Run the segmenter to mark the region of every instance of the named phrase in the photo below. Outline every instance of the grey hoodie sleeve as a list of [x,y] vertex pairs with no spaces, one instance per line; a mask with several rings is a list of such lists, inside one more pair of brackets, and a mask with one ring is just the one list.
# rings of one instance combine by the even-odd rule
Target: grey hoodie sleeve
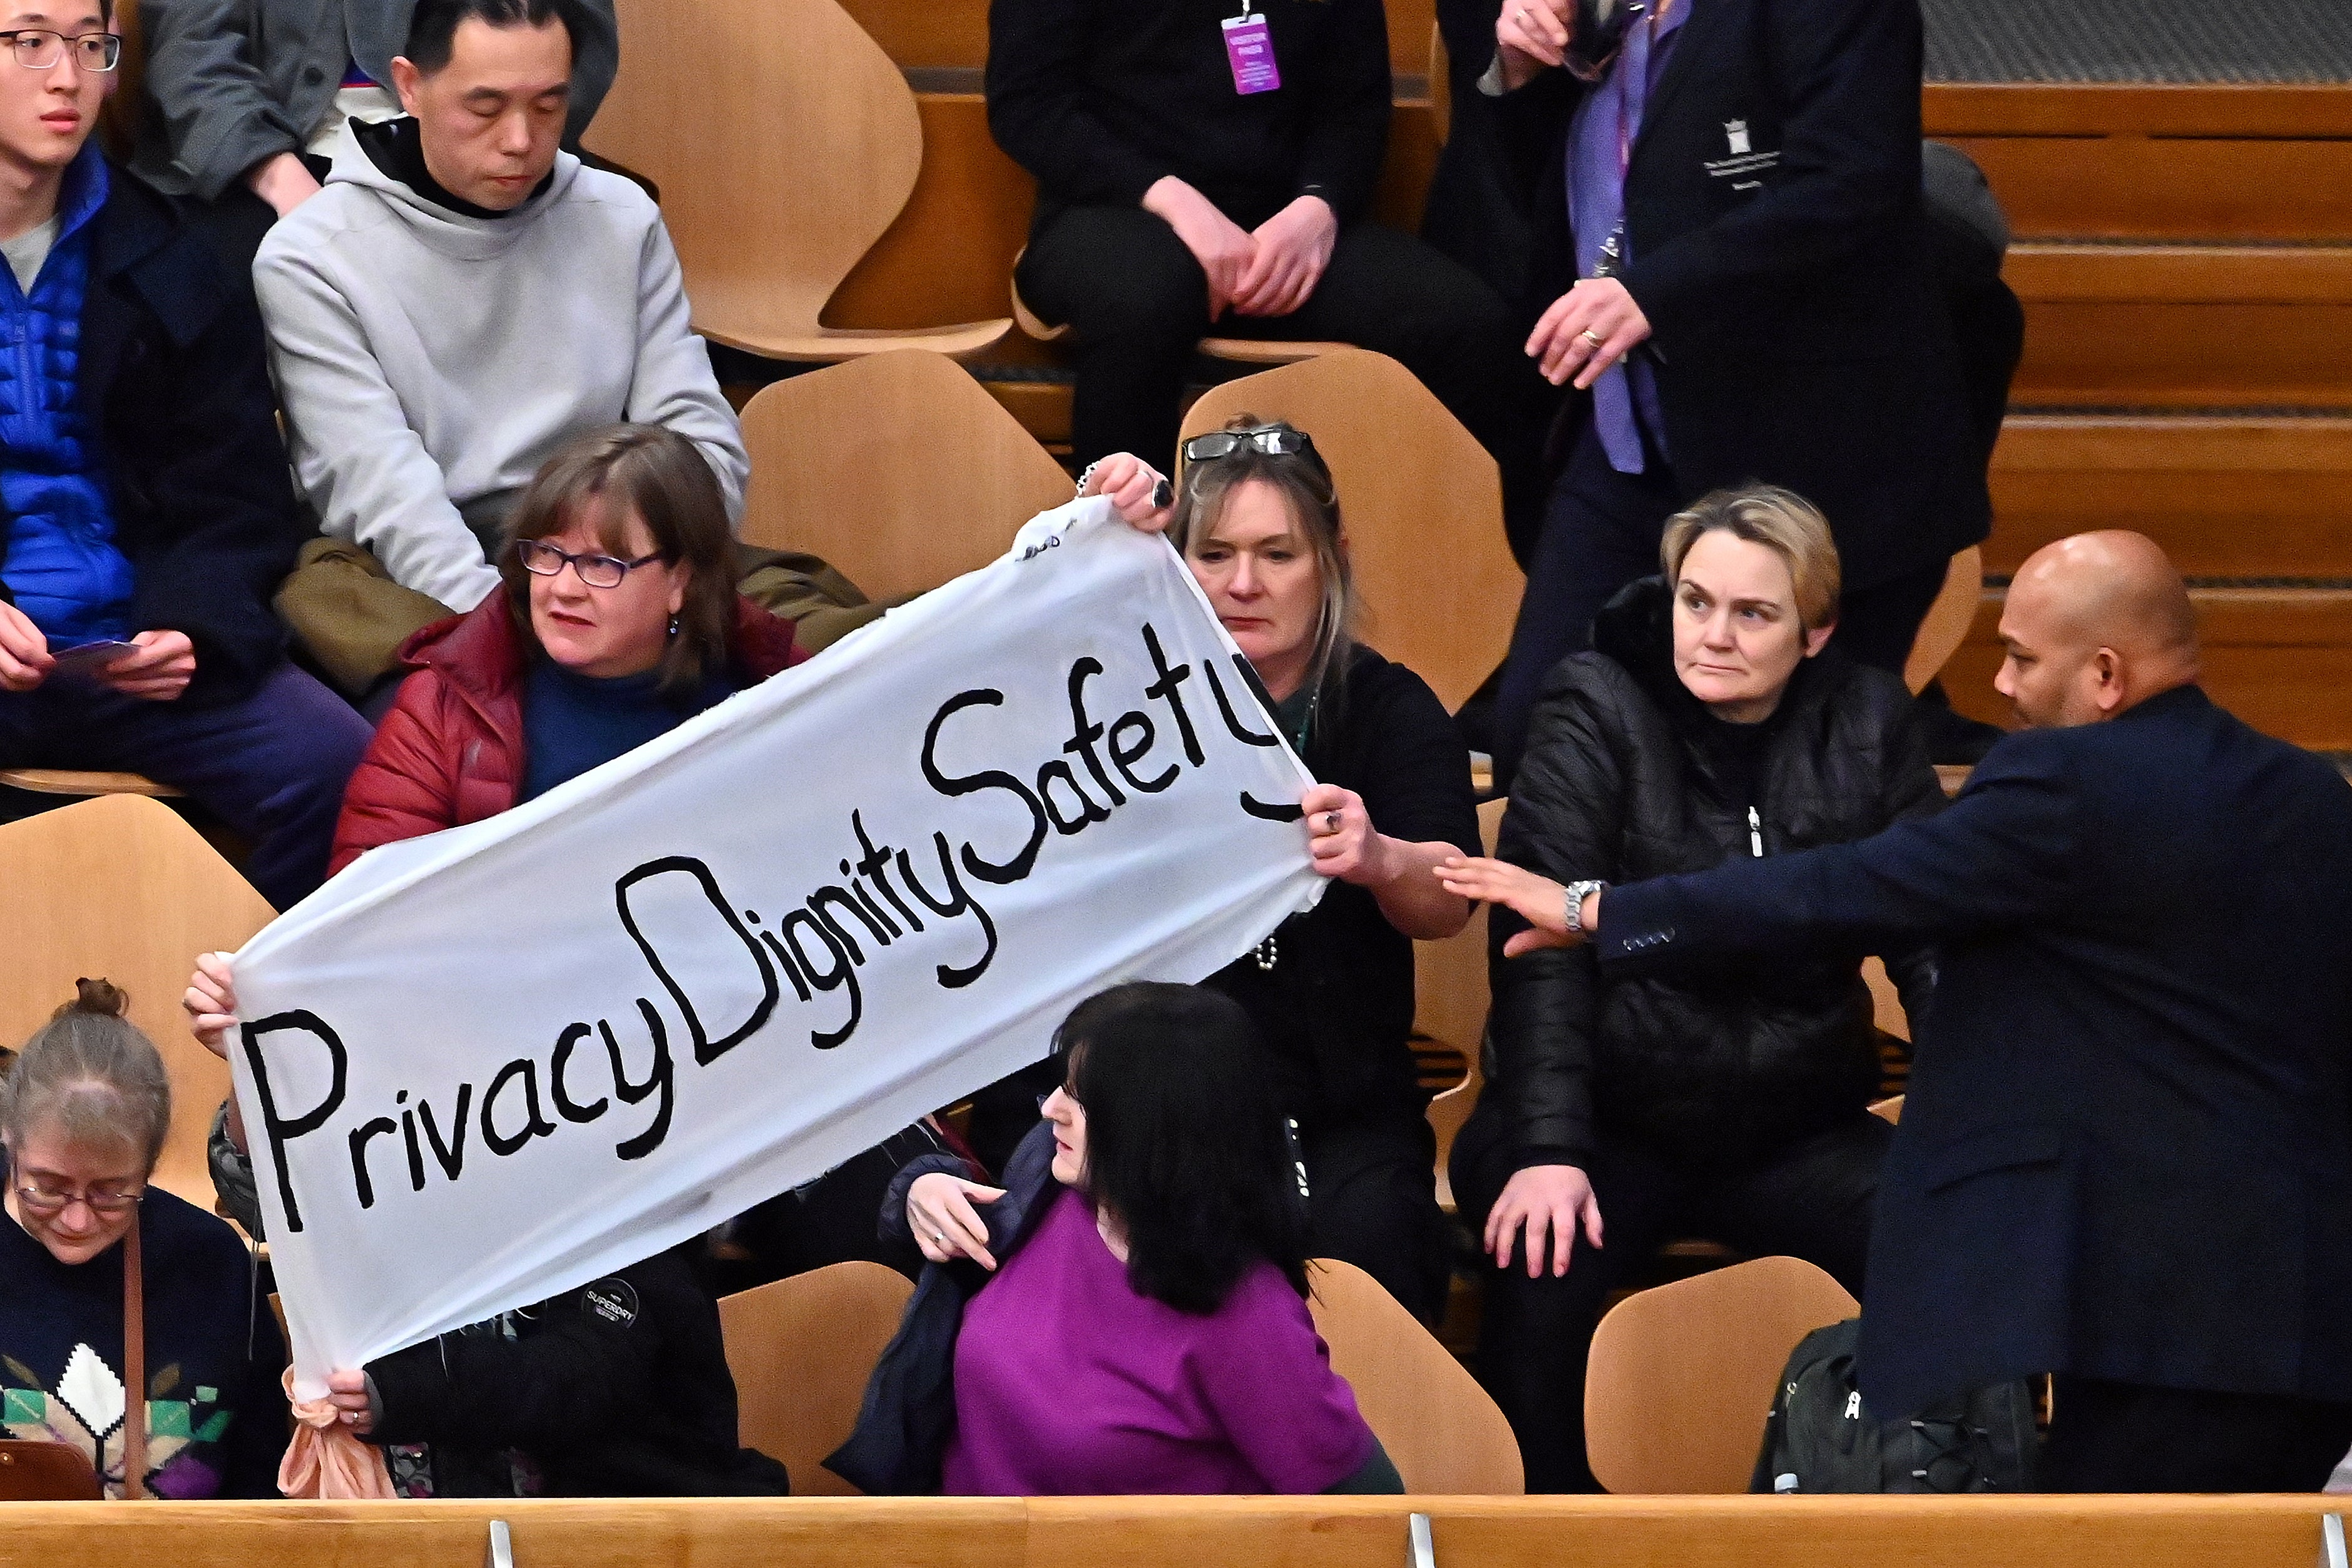
[[660,425],[693,440],[713,469],[726,497],[730,524],[740,527],[750,464],[737,416],[721,393],[703,340],[693,332],[680,264],[665,225],[657,218],[648,225],[639,266],[638,340],[634,379],[627,400],[626,418],[632,422]]
[[[278,391],[297,487],[328,536],[356,541],[374,554],[396,581],[460,613],[473,609],[499,586],[500,578],[447,494],[445,476],[410,424],[347,297],[316,256],[266,240],[254,265],[255,287],[268,331],[270,369]],[[710,394],[725,413],[713,382]],[[733,488],[740,496],[740,466]]]

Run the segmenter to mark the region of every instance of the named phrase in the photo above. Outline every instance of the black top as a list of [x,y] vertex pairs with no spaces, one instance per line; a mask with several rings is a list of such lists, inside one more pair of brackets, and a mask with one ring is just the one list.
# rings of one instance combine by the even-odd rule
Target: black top
[[[1630,256],[1622,279],[1654,331],[1638,350],[1655,369],[1674,481],[1685,497],[1757,479],[1790,487],[1820,507],[1834,531],[1849,592],[1937,563],[1988,535],[1990,507],[1948,311],[1927,260],[1921,208],[1921,22],[1918,0],[1699,0],[1682,26],[1647,102],[1624,180]],[[1493,104],[1533,204],[1530,315],[1553,302],[1576,278],[1563,169],[1569,132],[1585,89],[1554,69]],[[1581,424],[1591,401],[1582,394],[1567,402],[1563,418]]]
[[1382,162],[1391,91],[1384,9],[1380,0],[1258,0],[1252,7],[1270,30],[1280,87],[1245,96],[1236,91],[1221,22],[1240,13],[1229,0],[992,0],[986,84],[990,123],[998,143],[1039,181],[1038,222],[1074,204],[1135,205],[1159,178],[1172,173],[1194,186],[1240,225],[1252,228],[1303,193],[1320,194],[1345,223],[1369,205]]
[[1899,941],[1938,944],[1936,1001],[1920,1021],[1905,1114],[1880,1180],[1859,1365],[1864,1398],[1895,1417],[1946,1394],[2046,1370],[2174,1388],[2352,1401],[2352,793],[2330,763],[2253,731],[2188,686],[2152,698],[2109,723],[2014,734],[1993,747],[1948,810],[1860,841],[1612,889],[1595,944],[1610,981]]
[[[1907,694],[1895,676],[1851,664],[1831,648],[1800,664],[1769,720],[1751,727],[1722,723],[1680,683],[1672,662],[1671,594],[1653,577],[1624,589],[1595,620],[1595,650],[1565,658],[1548,679],[1501,832],[1501,857],[1564,883],[1589,877],[1621,883],[1853,840],[1944,805]],[[1865,951],[1883,955],[1913,1019],[1927,1013],[1934,970],[1923,944],[1823,948],[1763,964],[1724,964],[1682,975],[1622,977],[1598,970],[1590,947],[1549,948],[1505,960],[1499,949],[1526,922],[1499,907],[1490,920],[1495,994],[1487,1088],[1509,1119],[1519,1165],[1586,1164],[1601,1124],[1692,1166],[1718,1169],[1751,1162],[1861,1112],[1880,1082],[1872,1003],[1859,969]],[[1602,900],[1603,927],[1614,921],[1615,891]]]
[[[1272,1056],[1279,1103],[1309,1131],[1390,1113],[1418,1118],[1427,1104],[1409,1045],[1415,999],[1412,941],[1391,925],[1369,890],[1333,879],[1315,909],[1284,922],[1272,939],[1272,967],[1264,967],[1256,951],[1240,958],[1207,980],[1247,1009]],[[1377,831],[1410,842],[1445,841],[1470,856],[1482,852],[1465,744],[1433,691],[1412,671],[1359,645],[1347,664],[1344,682],[1325,684],[1304,758],[1316,778],[1360,794]]]
[[[276,1498],[276,1474],[289,1438],[287,1402],[278,1380],[287,1357],[274,1315],[255,1293],[247,1251],[226,1223],[161,1189],[151,1187],[140,1207],[149,1430],[147,1487],[153,1497],[176,1500]],[[0,1216],[0,1395],[7,1438],[66,1441],[97,1461],[96,1437],[107,1444],[102,1471],[110,1496],[121,1496],[124,1366],[122,1249],[119,1244],[84,1264],[63,1265],[14,1219]]]
[[429,1444],[434,1496],[513,1495],[517,1470],[538,1472],[545,1496],[776,1495],[789,1490],[781,1464],[752,1450],[738,1448],[738,1395],[725,1357],[717,1305],[677,1249],[533,1307],[461,1329],[374,1361],[366,1367],[382,1409],[372,1440],[387,1445]]

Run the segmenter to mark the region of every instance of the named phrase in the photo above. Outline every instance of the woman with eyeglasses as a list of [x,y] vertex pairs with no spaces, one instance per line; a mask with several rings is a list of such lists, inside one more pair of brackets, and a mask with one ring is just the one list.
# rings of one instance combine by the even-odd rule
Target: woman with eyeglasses
[[1279,1106],[1246,1013],[1207,988],[1137,981],[1084,1000],[1055,1031],[1053,1090],[1007,1166],[1002,1188],[969,1181],[954,1155],[927,1156],[902,1171],[882,1211],[885,1227],[919,1240],[932,1266],[871,1379],[856,1432],[826,1464],[866,1492],[1000,1495],[1402,1492],[1402,1484],[1317,1334],[1307,1308],[1307,1228]]
[[[1320,902],[1206,982],[1241,1001],[1259,1029],[1284,1113],[1297,1123],[1308,1182],[1313,1253],[1361,1266],[1425,1322],[1442,1315],[1451,1272],[1450,1230],[1433,1195],[1434,1139],[1409,1040],[1414,1010],[1413,941],[1441,939],[1461,930],[1471,905],[1438,884],[1433,870],[1446,858],[1480,852],[1465,742],[1422,678],[1355,640],[1359,614],[1339,505],[1329,472],[1305,431],[1245,414],[1184,444],[1185,465],[1172,511],[1130,519],[1143,528],[1164,527],[1263,688],[1271,720],[1320,782],[1302,798],[1303,827],[1317,869],[1331,880]],[[1096,466],[1090,486],[1137,485],[1137,460],[1120,454]]]
[[[70,1444],[90,1458],[110,1497],[125,1495],[126,1410],[144,1421],[143,1493],[169,1499],[275,1497],[278,1465],[287,1439],[287,1403],[278,1383],[286,1354],[273,1314],[256,1297],[247,1251],[226,1223],[149,1184],[171,1121],[170,1081],[153,1045],[123,1017],[126,996],[103,979],[81,979],[77,997],[30,1039],[0,1084],[0,1135],[7,1154],[6,1224],[0,1224],[0,1391],[7,1438]],[[125,1252],[137,1247],[142,1301],[144,1388],[127,1388]]]

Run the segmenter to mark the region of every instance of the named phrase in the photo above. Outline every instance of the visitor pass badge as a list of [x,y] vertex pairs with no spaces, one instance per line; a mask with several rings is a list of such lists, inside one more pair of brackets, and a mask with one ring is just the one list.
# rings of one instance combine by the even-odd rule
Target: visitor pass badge
[[1277,89],[1281,84],[1267,23],[1262,13],[1223,18],[1222,24],[1229,63],[1237,93],[1246,95]]

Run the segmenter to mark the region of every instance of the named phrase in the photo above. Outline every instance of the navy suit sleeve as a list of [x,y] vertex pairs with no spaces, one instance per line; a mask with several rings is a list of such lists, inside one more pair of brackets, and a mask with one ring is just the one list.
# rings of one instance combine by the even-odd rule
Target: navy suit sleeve
[[1920,200],[1922,25],[1916,0],[1812,0],[1761,6],[1764,46],[1789,101],[1779,169],[1765,189],[1720,219],[1670,241],[1648,256],[1634,255],[1623,281],[1663,340],[1670,340],[1676,314],[1687,306],[1706,309],[1708,298],[1727,280],[1769,275],[1803,275],[1879,238]]
[[1868,840],[1761,860],[1736,859],[1710,871],[1612,889],[1603,896],[1595,946],[1603,971],[1613,977],[1675,971],[1685,965],[1839,952],[1872,952],[1959,938],[2043,920],[2066,907],[2084,850],[2086,811],[2056,736],[2029,735],[2007,741],[1988,758],[1959,799],[1934,818],[1906,821]]
[[[1906,703],[1885,742],[1882,794],[1886,823],[1934,817],[1948,805],[1939,778],[1931,760],[1916,707]],[[1886,950],[1880,955],[1899,996],[1912,1032],[1915,1036],[1932,999],[1936,971],[1934,950],[1931,944],[1916,943]]]

